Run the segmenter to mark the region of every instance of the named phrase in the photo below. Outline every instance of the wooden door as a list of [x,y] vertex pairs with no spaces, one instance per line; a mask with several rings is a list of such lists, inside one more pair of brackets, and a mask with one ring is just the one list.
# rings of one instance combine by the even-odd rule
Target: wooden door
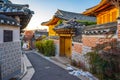
[[71,37],[65,37],[65,56],[67,57],[71,57],[71,50],[72,44]]
[[60,52],[60,56],[65,56],[65,38],[62,36],[60,36],[60,45],[59,43],[60,50],[59,48]]

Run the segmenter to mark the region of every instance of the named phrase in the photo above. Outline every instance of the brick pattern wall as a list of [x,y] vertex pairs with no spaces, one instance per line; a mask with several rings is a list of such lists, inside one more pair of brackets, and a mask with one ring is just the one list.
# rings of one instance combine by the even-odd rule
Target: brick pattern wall
[[96,44],[98,41],[100,37],[83,37],[82,40],[84,46],[92,47],[96,46]]
[[74,52],[81,53],[82,51],[82,43],[74,42],[72,44],[72,51]]
[[0,59],[1,73],[2,80],[8,80],[12,77],[17,75],[21,73],[21,52],[22,54],[21,49],[21,43],[19,42],[8,42],[4,43],[0,43]]

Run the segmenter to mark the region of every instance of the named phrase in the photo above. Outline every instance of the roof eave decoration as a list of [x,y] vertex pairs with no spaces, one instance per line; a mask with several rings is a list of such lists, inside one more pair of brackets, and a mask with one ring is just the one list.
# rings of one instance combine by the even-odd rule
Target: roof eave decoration
[[[97,15],[94,13],[100,10],[101,10],[103,9],[99,7],[102,7],[104,4],[104,7],[110,6],[112,4],[107,0],[101,0],[101,2],[97,5],[91,8],[87,9],[85,9],[87,10],[83,12],[84,15],[93,16]],[[107,4],[106,5],[106,3],[107,3]]]
[[25,5],[18,4],[14,4],[10,1],[8,0],[4,0],[4,1],[0,3],[2,6],[1,8],[0,6],[0,14],[1,14],[12,17],[13,19],[15,16],[19,16],[20,20],[20,21],[21,28],[19,29],[24,29],[27,25],[29,22],[31,18],[34,13],[34,12],[29,9],[29,5],[25,4]]
[[[117,29],[116,25],[117,27],[117,22],[113,22],[104,24],[98,25],[95,26],[97,27],[93,26],[86,26],[86,28],[82,33],[85,35],[98,35],[111,34],[115,34]],[[89,27],[95,27],[93,28],[87,28]]]
[[71,19],[71,20],[64,22],[61,24],[60,24],[53,29],[57,32],[55,33],[62,34],[75,34],[75,30],[78,28],[83,27],[83,24],[82,24],[78,22],[74,19]]
[[4,15],[0,15],[0,24],[3,25],[8,25],[21,27],[22,26],[18,23],[20,22],[18,22],[14,19],[10,17],[8,17]]
[[51,20],[44,22],[41,23],[42,26],[46,26],[53,25],[57,24],[57,23],[60,19],[54,16],[53,17]]

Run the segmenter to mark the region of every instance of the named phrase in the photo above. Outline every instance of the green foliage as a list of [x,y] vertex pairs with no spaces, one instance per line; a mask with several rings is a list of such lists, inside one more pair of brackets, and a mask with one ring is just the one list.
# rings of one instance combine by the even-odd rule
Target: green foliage
[[36,40],[35,45],[39,52],[44,53],[43,42],[41,41],[37,41]]
[[63,22],[63,20],[59,20],[56,25],[62,24]]
[[55,56],[55,46],[53,40],[44,40],[40,41],[37,41],[36,43],[36,47],[39,51],[40,52],[46,56]]
[[116,54],[114,53],[108,54],[110,53],[103,53],[105,52],[100,53],[100,52],[95,50],[95,51],[87,53],[87,55],[86,55],[89,60],[90,68],[90,72],[94,74],[101,80],[120,80],[120,77],[117,75],[120,75],[120,71],[119,64],[120,64],[118,58],[120,57],[118,56],[114,56],[116,55],[111,56],[111,54],[112,54]]
[[46,35],[42,35],[42,39],[45,39],[47,36]]
[[81,23],[87,26],[90,25],[95,25],[96,23],[97,22],[88,21],[78,20],[77,22]]

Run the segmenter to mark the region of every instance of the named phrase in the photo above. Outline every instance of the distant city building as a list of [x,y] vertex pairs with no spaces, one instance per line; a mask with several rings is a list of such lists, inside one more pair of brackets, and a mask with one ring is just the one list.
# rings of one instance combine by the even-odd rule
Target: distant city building
[[44,35],[45,36],[47,37],[48,36],[48,32],[47,29],[38,29],[40,30],[36,30],[35,29],[34,34],[35,39],[37,39]]
[[26,27],[26,26],[29,22],[32,16],[33,13],[34,12],[27,8],[30,6],[26,5],[14,4],[10,1],[8,0],[0,0],[0,80],[8,80],[12,78],[16,78],[14,77],[22,74],[21,68],[22,70],[23,66],[23,62],[21,62],[22,51],[21,50],[20,32],[22,29]]

